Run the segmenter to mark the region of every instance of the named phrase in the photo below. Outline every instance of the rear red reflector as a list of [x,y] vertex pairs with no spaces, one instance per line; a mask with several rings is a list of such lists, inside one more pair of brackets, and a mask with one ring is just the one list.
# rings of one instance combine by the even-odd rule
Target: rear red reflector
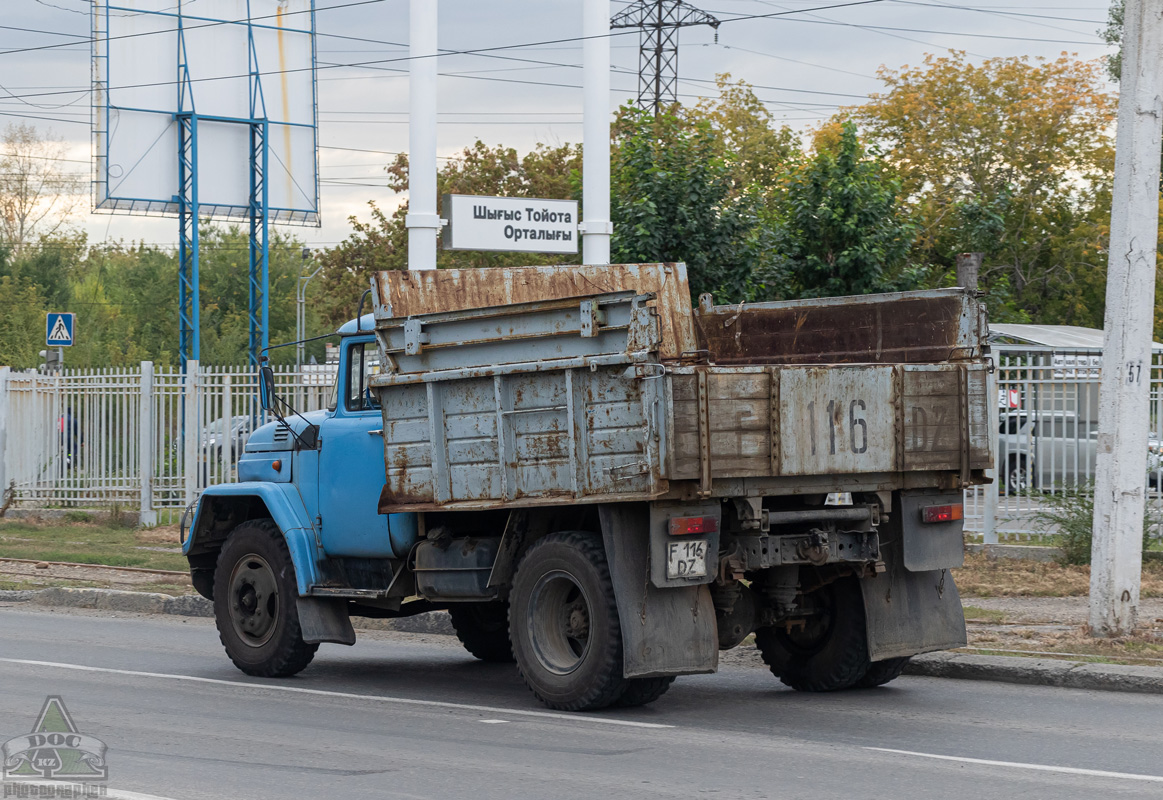
[[714,533],[718,531],[718,519],[714,517],[682,517],[669,519],[669,535],[701,534]]
[[963,519],[963,504],[950,504],[952,505],[932,506],[922,508],[922,521],[926,523],[937,523],[954,521]]

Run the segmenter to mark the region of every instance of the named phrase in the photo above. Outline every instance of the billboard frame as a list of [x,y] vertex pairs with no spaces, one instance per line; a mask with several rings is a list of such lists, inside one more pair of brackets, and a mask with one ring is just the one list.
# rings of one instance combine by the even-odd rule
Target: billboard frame
[[[319,225],[320,182],[318,147],[318,99],[315,0],[301,0],[304,7],[289,13],[307,16],[307,25],[284,26],[283,12],[255,18],[253,4],[262,0],[237,0],[247,17],[224,18],[185,12],[190,0],[159,4],[157,9],[133,7],[135,0],[95,0],[93,7],[93,203],[95,212],[179,217],[179,355],[184,370],[187,360],[200,358],[199,221],[209,218],[249,222],[249,359],[257,365],[269,343],[269,224]],[[151,108],[116,105],[116,94],[128,89],[157,88],[166,95],[170,82],[118,85],[111,83],[113,55],[110,14],[158,21],[155,29],[127,35],[172,37],[172,51],[176,57],[173,94]],[[122,113],[166,118],[159,134],[129,169],[131,174],[165,136],[175,139],[176,193],[166,198],[167,177],[155,178],[163,189],[150,197],[117,196],[110,191],[113,122],[121,123]],[[199,138],[203,127],[206,133],[233,131],[226,136],[246,136],[248,175],[245,203],[238,186],[234,203],[213,196],[220,182],[212,182],[209,199],[199,183]],[[191,45],[189,33],[199,28],[220,26],[236,37],[245,29],[247,73],[200,77],[199,69],[206,69],[207,40]],[[292,130],[309,130],[311,186],[306,192],[296,176],[292,145]],[[299,110],[296,122],[287,75],[309,71],[310,112]],[[213,81],[230,81],[236,92],[245,79],[247,106],[243,114],[211,113],[230,103],[213,95],[226,96],[230,87]],[[256,35],[276,31],[278,70],[264,70]],[[300,59],[305,55],[302,45],[309,41],[309,67],[288,69],[284,57],[285,38],[300,43]],[[271,205],[271,156],[286,172],[277,176],[287,191],[288,203]],[[280,75],[282,106],[276,101],[276,119],[270,117],[263,76]],[[271,143],[273,126],[284,130],[285,161]],[[202,111],[211,105],[210,113],[200,113],[195,99],[201,90]],[[171,48],[169,39],[162,39],[158,49]],[[210,88],[203,91],[195,86],[205,80]],[[270,16],[278,19],[278,24],[262,24]],[[296,208],[298,196],[306,202]],[[240,146],[235,159],[242,160]]]

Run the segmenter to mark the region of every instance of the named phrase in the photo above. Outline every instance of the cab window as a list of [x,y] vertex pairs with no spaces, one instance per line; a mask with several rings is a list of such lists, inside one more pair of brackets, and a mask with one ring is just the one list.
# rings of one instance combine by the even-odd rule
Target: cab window
[[374,343],[369,342],[351,345],[348,352],[346,383],[346,398],[345,407],[349,411],[379,410],[378,396],[369,387],[369,378],[378,372],[378,354]]

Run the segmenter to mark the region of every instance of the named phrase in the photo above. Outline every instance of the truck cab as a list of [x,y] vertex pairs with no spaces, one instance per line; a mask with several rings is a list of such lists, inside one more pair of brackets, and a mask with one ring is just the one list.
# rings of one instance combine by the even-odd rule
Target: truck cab
[[287,537],[288,551],[294,563],[298,591],[303,595],[337,590],[344,581],[328,566],[349,559],[403,559],[417,539],[417,515],[410,513],[381,515],[377,508],[383,473],[382,418],[377,396],[368,389],[368,377],[378,366],[371,314],[340,326],[339,365],[327,408],[300,414],[278,408],[280,419],[270,421],[253,432],[238,463],[238,483],[209,486],[183,524],[183,553],[189,558],[195,590],[213,600],[216,556],[229,532],[244,522],[269,519]]

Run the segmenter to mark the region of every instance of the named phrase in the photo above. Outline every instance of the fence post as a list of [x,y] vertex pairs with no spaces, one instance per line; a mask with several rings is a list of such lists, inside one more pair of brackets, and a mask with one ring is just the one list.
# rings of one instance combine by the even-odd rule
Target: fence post
[[187,361],[183,385],[183,473],[185,488],[185,503],[188,507],[196,500],[198,480],[198,453],[201,442],[201,433],[199,425],[200,375],[198,360],[192,359]]
[[237,441],[233,434],[232,376],[230,368],[226,368],[222,375],[222,406],[223,432],[222,437],[219,441],[219,451],[221,466],[220,483],[229,483],[232,463],[235,456],[234,449]]
[[7,457],[8,421],[11,415],[11,405],[9,397],[9,377],[11,373],[10,368],[5,366],[0,366],[0,506],[3,506],[10,479],[7,467]]
[[138,463],[140,479],[140,501],[139,522],[141,526],[151,527],[157,524],[157,514],[153,507],[152,489],[155,459],[153,430],[154,426],[153,402],[154,378],[154,364],[150,361],[141,361],[138,425]]
[[987,391],[989,436],[992,437],[994,466],[992,470],[987,470],[987,475],[993,480],[982,488],[983,498],[983,545],[998,544],[997,523],[997,513],[999,501],[999,482],[1001,471],[997,466],[1000,455],[1000,419],[999,370],[995,361],[995,367],[993,372],[987,374]]

